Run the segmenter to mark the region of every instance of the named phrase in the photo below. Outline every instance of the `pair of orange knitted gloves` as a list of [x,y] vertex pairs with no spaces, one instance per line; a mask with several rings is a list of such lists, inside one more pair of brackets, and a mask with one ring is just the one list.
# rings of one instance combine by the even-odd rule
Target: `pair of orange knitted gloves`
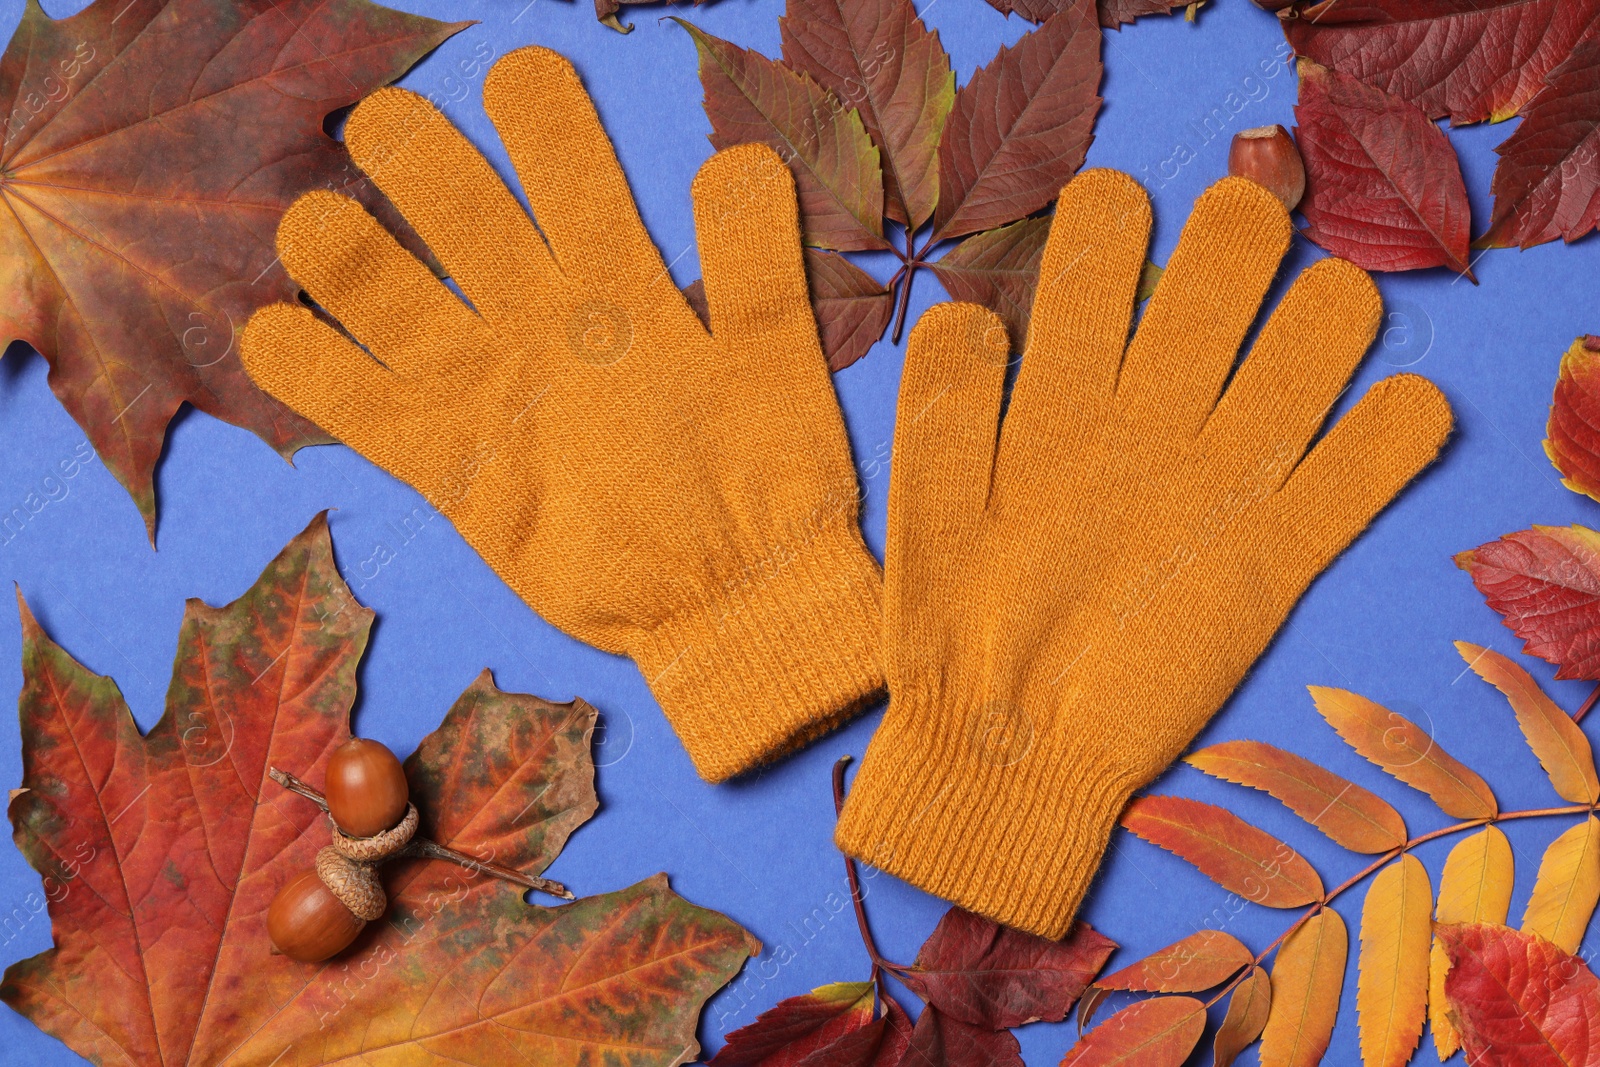
[[462,301],[352,200],[313,192],[290,208],[277,237],[284,265],[346,333],[299,305],[268,306],[251,319],[242,344],[247,369],[270,392],[427,496],[536,612],[585,642],[635,659],[704,778],[721,781],[807,742],[861,708],[887,683],[891,699],[836,832],[843,849],[964,907],[1048,937],[1065,934],[1127,797],[1167,767],[1231,693],[1309,583],[1438,451],[1452,423],[1447,403],[1426,380],[1402,375],[1380,382],[1308,453],[1310,443],[1374,336],[1382,308],[1367,275],[1341,260],[1323,260],[1297,279],[1235,372],[1234,362],[1292,236],[1286,212],[1263,188],[1229,178],[1202,195],[1130,345],[1128,335],[1151,222],[1147,195],[1125,174],[1086,171],[1063,190],[1043,258],[1025,356],[1002,426],[1008,345],[1001,322],[979,307],[950,303],[928,311],[910,337],[896,426],[884,577],[859,536],[857,479],[807,296],[792,175],[773,150],[752,144],[717,153],[692,186],[710,331],[688,307],[644,229],[609,142],[572,67],[554,52],[530,47],[501,59],[485,84],[486,105],[507,146],[539,228],[483,158],[430,103],[397,88],[374,93],[349,116],[345,141],[355,161],[396,204],[460,288]]

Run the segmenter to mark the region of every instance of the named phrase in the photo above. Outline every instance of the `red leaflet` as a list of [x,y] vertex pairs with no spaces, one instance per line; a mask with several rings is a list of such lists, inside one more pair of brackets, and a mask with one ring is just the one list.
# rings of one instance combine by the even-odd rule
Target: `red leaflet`
[[1589,336],[1577,339],[1562,358],[1547,427],[1546,454],[1562,474],[1564,485],[1600,502],[1600,362],[1595,358],[1600,351],[1600,337]]
[[1500,157],[1492,185],[1495,201],[1489,229],[1478,243],[1488,247],[1520,246],[1524,248],[1561,238],[1570,242],[1592,231],[1600,220],[1600,37],[1581,43],[1566,61],[1549,74],[1545,88],[1531,101],[1517,130],[1496,150]]
[[967,1023],[943,1013],[930,1002],[918,1018],[903,1063],[907,1067],[1023,1067],[1019,1042],[1009,1030],[996,1030]]
[[[1189,0],[1098,0],[1098,18],[1101,28],[1117,29],[1145,15],[1166,15],[1176,8],[1187,7]],[[1040,22],[1071,5],[1072,0],[987,0],[991,5],[1005,14],[1015,13],[1031,21]]]
[[1448,115],[1454,125],[1509,119],[1542,89],[1545,75],[1600,23],[1600,0],[1364,0],[1329,0],[1301,9],[1298,18],[1284,22],[1286,35],[1298,54],[1352,76],[1417,106],[1432,119]]
[[958,908],[951,908],[921,948],[914,969],[902,976],[907,985],[946,1015],[964,1022],[993,1029],[1022,1025],[1035,1020],[1060,1021],[1118,946],[1080,921],[1064,941],[1054,941],[1012,929]]
[[936,236],[946,238],[1004,225],[1039,210],[1055,198],[1084,160],[1101,100],[1097,92],[1101,77],[1100,32],[1092,0],[1072,0],[1038,29],[1000,52],[959,90],[940,144],[940,197],[934,217]]
[[[869,981],[825,985],[805,994],[787,998],[758,1016],[755,1021],[729,1034],[726,1043],[708,1063],[717,1067],[792,1067],[807,1057],[873,1025],[874,985]],[[881,1040],[881,1030],[873,1036]]]
[[1468,572],[1490,607],[1503,616],[1504,623],[1524,641],[1524,651],[1558,665],[1557,679],[1600,679],[1600,533],[1577,525],[1570,527],[1535,526],[1529,530],[1512,533],[1455,557],[1457,565]]
[[868,274],[840,255],[806,248],[805,259],[812,304],[818,323],[823,348],[831,370],[838,371],[860,359],[881,336],[893,312],[892,294]]
[[1126,809],[1121,820],[1123,827],[1144,839],[1187,860],[1222,887],[1256,903],[1270,907],[1288,908],[1308,904],[1322,897],[1324,887],[1314,869],[1288,845],[1220,807],[1176,796],[1149,795],[1136,798]]
[[1600,1030],[1600,982],[1584,962],[1539,937],[1490,924],[1439,925],[1437,935],[1452,964],[1444,984],[1453,1020],[1461,1035],[1467,1064],[1590,1065],[1595,1064],[1594,1034]]
[[1318,244],[1368,270],[1392,271],[1444,265],[1469,276],[1470,211],[1457,159],[1444,134],[1417,107],[1339,72],[1302,60],[1296,136],[1307,169],[1307,192],[1300,209],[1309,223],[1305,233]]
[[1049,217],[1023,219],[1010,225],[976,234],[956,246],[931,265],[934,273],[953,298],[983,305],[996,311],[1005,323],[1014,348],[1020,351],[1024,345],[1039,266],[1051,222]]

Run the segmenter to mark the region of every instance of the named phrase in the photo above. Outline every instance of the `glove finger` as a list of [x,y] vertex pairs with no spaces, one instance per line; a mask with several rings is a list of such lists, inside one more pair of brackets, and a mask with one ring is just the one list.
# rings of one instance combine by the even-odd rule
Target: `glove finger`
[[1226,178],[1210,187],[1197,201],[1127,352],[1116,396],[1130,424],[1146,428],[1145,439],[1154,443],[1192,440],[1211,411],[1292,237],[1291,221],[1281,203],[1263,187],[1243,178]]
[[442,113],[419,94],[388,86],[377,91],[358,104],[345,126],[345,144],[355,162],[402,212],[478,310],[491,322],[504,321],[537,305],[557,277],[554,261],[527,214],[487,161]]
[[[765,366],[795,367],[804,359],[808,375],[825,381],[825,365],[810,301],[801,245],[797,199],[792,175],[775,151],[762,144],[744,144],[718,152],[702,166],[693,183],[692,194],[705,293],[713,333],[731,353],[744,354]],[[774,351],[795,358],[774,360]]]
[[1013,469],[1036,467],[1039,448],[1059,441],[1070,449],[1071,437],[1087,428],[1111,398],[1128,338],[1139,280],[1147,252],[1151,218],[1149,196],[1130,176],[1113,170],[1099,169],[1080,173],[1061,192],[1041,262],[1024,355],[1002,435],[1000,478]]
[[485,106],[502,137],[556,261],[567,277],[614,289],[620,284],[641,288],[656,284],[670,284],[670,277],[646,231],[611,144],[573,66],[562,56],[545,48],[527,47],[509,53],[492,67],[485,84]]
[[992,312],[973,304],[947,303],[932,306],[920,319],[910,335],[898,402],[888,513],[887,571],[891,604],[895,584],[906,579],[906,567],[919,558],[938,559],[981,523],[990,491],[1009,346],[1004,325]]
[[241,358],[248,373],[261,388],[350,447],[428,495],[439,479],[427,464],[436,457],[437,448],[404,448],[396,438],[410,424],[413,402],[403,380],[304,307],[280,302],[257,310],[249,321],[241,337]]
[[443,285],[357,202],[331,192],[314,190],[298,199],[285,214],[276,236],[279,255],[292,277],[381,361],[400,374],[421,374],[458,361],[462,352],[489,352],[488,334],[480,319]]
[[1280,490],[1271,497],[1268,505],[1275,520],[1264,528],[1274,531],[1285,591],[1294,599],[1440,451],[1454,422],[1448,402],[1431,381],[1416,375],[1396,375],[1379,381],[1307,456]]
[[1215,455],[1226,468],[1226,477],[1261,477],[1267,492],[1278,487],[1300,457],[1335,403],[1375,337],[1382,312],[1381,298],[1368,274],[1347,261],[1329,257],[1304,270],[1271,317],[1202,432],[1202,454]]

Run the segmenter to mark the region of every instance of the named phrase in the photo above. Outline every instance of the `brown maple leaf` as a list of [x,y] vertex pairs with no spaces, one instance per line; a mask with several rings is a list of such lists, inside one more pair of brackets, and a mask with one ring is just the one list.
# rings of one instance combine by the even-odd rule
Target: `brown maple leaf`
[[331,187],[377,199],[322,127],[327,115],[394,79],[468,22],[449,24],[388,10],[360,0],[99,0],[71,18],[53,20],[31,0],[0,62],[0,200],[0,330],[39,349],[50,364],[50,386],[138,506],[153,541],[155,524],[154,471],[171,417],[184,402],[257,434],[285,456],[328,437],[256,388],[239,361],[234,337],[256,307],[295,297],[298,289],[276,262],[273,237],[284,208],[310,188]]
[[[55,948],[8,968],[0,998],[81,1054],[100,1064],[397,1064],[429,1059],[500,1065],[513,1044],[524,1061],[555,1065],[599,1062],[625,1045],[634,1064],[672,1067],[695,1057],[698,1009],[759,947],[736,923],[675,896],[663,876],[559,908],[530,907],[519,888],[436,861],[404,860],[383,868],[390,911],[365,929],[345,956],[312,966],[269,954],[264,913],[279,888],[309,866],[330,832],[315,805],[268,780],[273,765],[318,784],[329,752],[343,740],[373,613],[356,603],[336,570],[325,519],[320,516],[270,564],[250,592],[223,608],[188,602],[165,716],[142,738],[113,682],[88,671],[50,640],[23,607],[23,787],[9,808],[18,844],[48,883]],[[563,705],[498,690],[485,671],[405,763],[411,794],[434,841],[531,875],[544,870],[597,805],[589,747],[596,711],[580,699]]]

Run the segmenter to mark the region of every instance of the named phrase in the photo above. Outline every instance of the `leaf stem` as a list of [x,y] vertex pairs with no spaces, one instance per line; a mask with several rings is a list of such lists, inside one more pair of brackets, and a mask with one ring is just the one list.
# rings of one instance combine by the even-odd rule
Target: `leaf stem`
[[[864,906],[864,900],[854,859],[849,854],[843,854],[850,892],[860,936],[872,964],[871,982],[880,982],[882,970],[887,970],[899,974],[906,972],[908,968],[885,959],[880,954],[870,930]],[[833,798],[837,817],[842,810],[844,799],[844,778],[846,766],[852,761],[852,756],[846,753],[834,764],[832,775]]]
[[[561,883],[536,876],[532,876],[489,862],[481,860],[418,835],[399,852],[398,856],[433,858],[446,860],[467,869],[567,900],[574,900],[574,895]],[[280,786],[309,800],[318,806],[325,814],[329,810],[324,795],[295,776],[274,767],[269,769],[269,776]]]
[[1589,695],[1573,716],[1574,722],[1581,722],[1582,720],[1600,699],[1600,681],[1596,685]]

